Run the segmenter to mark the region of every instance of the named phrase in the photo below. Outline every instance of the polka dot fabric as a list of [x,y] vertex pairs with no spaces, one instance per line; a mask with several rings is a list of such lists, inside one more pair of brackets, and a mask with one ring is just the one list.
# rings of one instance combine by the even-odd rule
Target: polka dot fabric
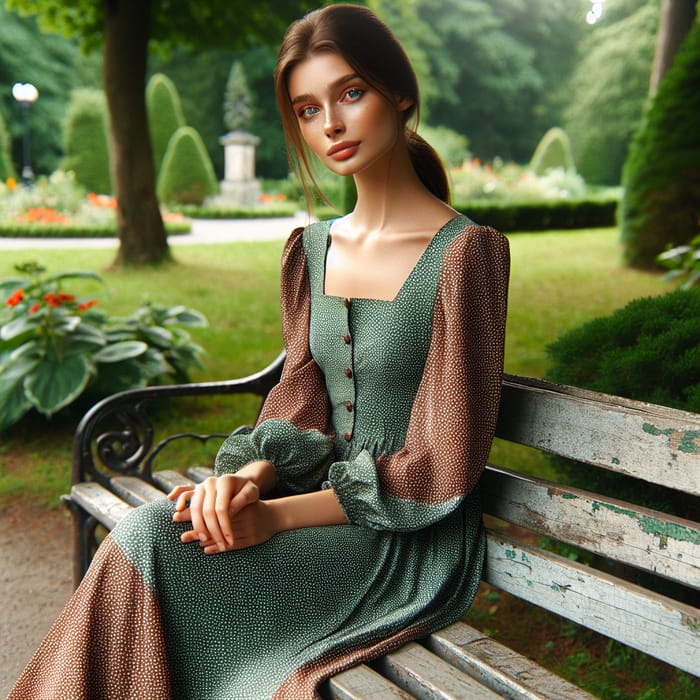
[[[84,685],[52,686],[55,697],[88,697],[75,688],[99,687],[114,666],[125,679],[115,697],[172,697],[300,700],[317,697],[321,681],[342,669],[377,656],[457,620],[468,609],[480,579],[485,547],[477,485],[494,431],[502,369],[509,251],[504,236],[458,216],[438,232],[393,301],[337,298],[323,294],[323,277],[331,223],[324,222],[293,233],[285,249],[282,279],[283,327],[288,356],[280,383],[272,392],[253,432],[228,438],[217,460],[218,471],[234,471],[252,458],[271,459],[283,485],[291,492],[333,487],[351,524],[283,532],[259,547],[211,556],[178,541],[183,526],[171,522],[172,504],[161,502],[135,509],[106,540],[112,555],[97,557],[86,579],[100,582],[79,590],[69,605],[70,613],[51,633],[67,650],[60,663],[80,667]],[[41,649],[11,698],[38,697],[32,689],[56,667],[51,645]],[[155,655],[147,674],[123,670],[130,658],[143,659]],[[145,677],[159,680],[150,692],[143,692]]]

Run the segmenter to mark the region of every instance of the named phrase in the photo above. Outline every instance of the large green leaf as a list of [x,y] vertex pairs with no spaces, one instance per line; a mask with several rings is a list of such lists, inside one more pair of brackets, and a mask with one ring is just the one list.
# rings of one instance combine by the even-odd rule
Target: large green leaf
[[207,318],[200,312],[194,309],[183,307],[185,306],[176,306],[168,310],[168,314],[167,323],[176,323],[193,327],[204,327],[208,326]]
[[109,363],[122,361],[140,356],[148,350],[148,345],[140,341],[123,341],[106,346],[96,353],[93,357],[94,361],[100,363]]
[[86,358],[79,356],[73,356],[58,360],[52,353],[39,364],[31,375],[26,378],[24,384],[25,390],[33,405],[42,413],[49,416],[71,403],[82,393],[89,381],[93,371],[93,366]]
[[6,324],[0,328],[0,339],[5,340],[10,340],[24,333],[34,331],[41,321],[41,318],[37,315],[22,315]]
[[0,383],[0,431],[4,430],[16,422],[30,409],[32,405],[24,390],[23,383],[23,376],[15,377],[15,382],[10,382],[3,371]]
[[171,332],[164,328],[157,326],[152,326],[150,327],[142,328],[141,333],[149,343],[161,348],[169,348],[173,341],[173,337]]

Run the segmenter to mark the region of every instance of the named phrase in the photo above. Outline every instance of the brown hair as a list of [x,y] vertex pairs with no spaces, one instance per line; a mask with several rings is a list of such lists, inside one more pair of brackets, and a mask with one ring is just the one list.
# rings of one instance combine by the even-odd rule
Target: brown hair
[[282,42],[275,72],[275,91],[285,133],[290,166],[299,173],[309,204],[312,198],[308,181],[321,193],[313,174],[308,150],[303,140],[288,91],[289,75],[296,65],[316,52],[328,51],[340,54],[360,76],[387,98],[401,97],[410,99],[413,106],[403,112],[406,128],[406,136],[411,161],[420,180],[427,189],[445,202],[449,202],[449,185],[444,166],[434,149],[407,124],[412,116],[417,127],[419,115],[419,90],[415,73],[403,48],[390,29],[368,8],[355,5],[337,4],[314,10],[290,25]]

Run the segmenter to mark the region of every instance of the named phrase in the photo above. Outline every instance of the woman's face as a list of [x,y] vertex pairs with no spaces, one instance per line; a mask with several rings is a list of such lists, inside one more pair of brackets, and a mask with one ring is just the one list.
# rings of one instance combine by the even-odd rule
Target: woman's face
[[400,112],[411,106],[410,101],[397,99],[392,102],[371,86],[356,73],[340,54],[329,52],[321,52],[310,56],[292,69],[288,81],[288,90],[303,138],[309,147],[326,167],[339,175],[354,175],[390,156],[404,132]]

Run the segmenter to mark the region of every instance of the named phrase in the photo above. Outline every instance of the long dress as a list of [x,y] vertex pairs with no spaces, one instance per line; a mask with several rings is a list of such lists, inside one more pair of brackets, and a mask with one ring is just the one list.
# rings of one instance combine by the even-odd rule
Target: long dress
[[329,221],[294,231],[286,244],[282,268],[282,322],[287,357],[280,382],[271,392],[253,431],[226,439],[215,461],[217,473],[232,472],[254,459],[270,460],[287,495],[332,487],[350,524],[283,531],[259,546],[206,556],[196,544],[184,545],[178,539],[187,525],[172,523],[173,503],[165,500],[135,508],[104,540],[86,576],[16,684],[9,698],[160,698],[211,699],[316,698],[320,682],[341,670],[385,653],[459,619],[469,607],[480,579],[485,547],[477,485],[495,431],[502,371],[509,260],[507,239],[492,229],[476,226],[460,214],[437,232],[393,301],[329,296],[324,293],[325,257],[331,238]]

